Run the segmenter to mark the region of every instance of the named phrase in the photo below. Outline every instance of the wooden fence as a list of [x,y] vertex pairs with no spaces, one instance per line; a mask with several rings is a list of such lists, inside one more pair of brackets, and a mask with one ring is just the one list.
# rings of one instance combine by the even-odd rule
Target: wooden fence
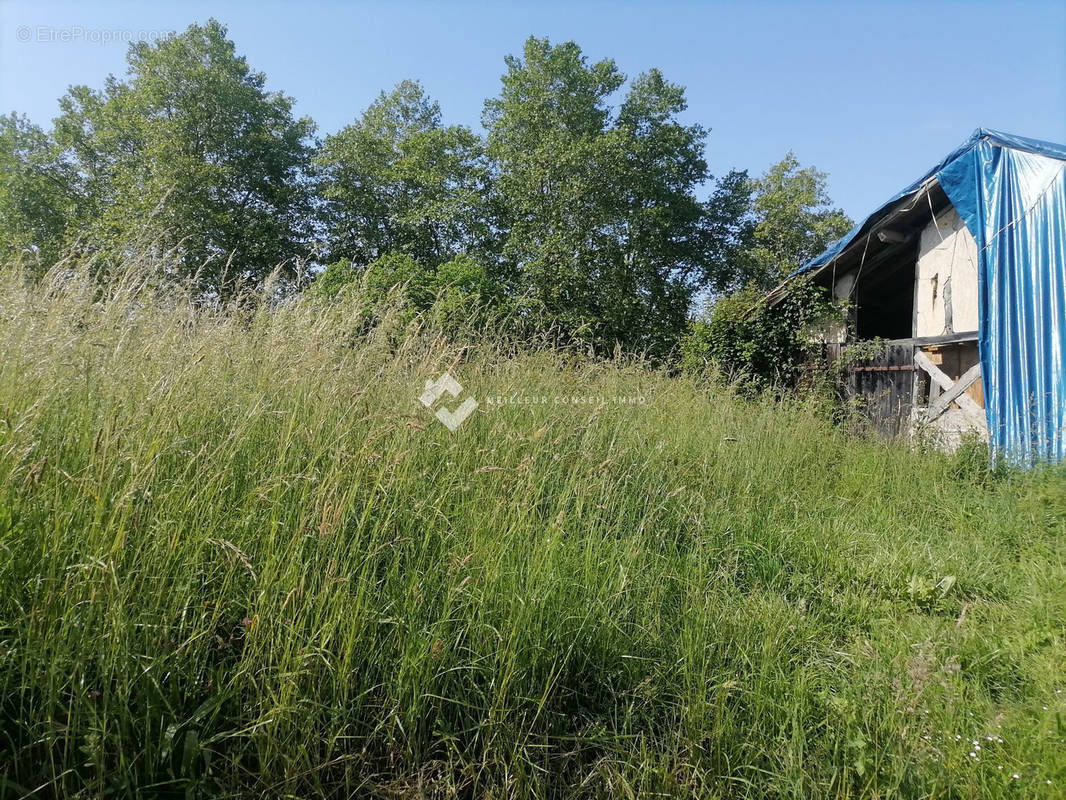
[[972,332],[935,337],[891,340],[878,353],[867,358],[855,359],[847,357],[848,345],[842,348],[843,357],[849,361],[845,370],[844,390],[857,406],[871,428],[888,437],[907,435],[919,426],[934,426],[943,430],[945,446],[951,447],[956,444],[961,433],[969,429],[987,437],[983,399],[980,389],[981,369],[977,355],[976,334]]

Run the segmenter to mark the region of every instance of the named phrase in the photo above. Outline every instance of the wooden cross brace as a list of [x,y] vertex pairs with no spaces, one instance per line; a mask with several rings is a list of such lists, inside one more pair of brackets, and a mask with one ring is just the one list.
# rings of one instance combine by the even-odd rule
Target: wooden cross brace
[[936,365],[920,350],[916,350],[914,358],[914,363],[928,373],[932,381],[940,387],[943,393],[932,402],[926,411],[926,421],[931,422],[944,413],[953,402],[957,403],[968,419],[982,429],[986,428],[985,411],[965,392],[981,375],[980,362],[974,365],[955,382]]

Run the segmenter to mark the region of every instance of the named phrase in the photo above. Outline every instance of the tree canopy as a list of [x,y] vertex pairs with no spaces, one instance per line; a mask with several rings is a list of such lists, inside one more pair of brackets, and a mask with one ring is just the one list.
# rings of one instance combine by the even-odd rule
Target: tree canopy
[[51,136],[24,117],[13,113],[0,118],[0,247],[16,256],[18,261],[39,271],[54,263],[61,253],[72,204],[72,170],[60,159],[58,150]]
[[529,38],[521,58],[509,56],[500,96],[486,102],[484,123],[488,131],[488,151],[498,169],[497,190],[506,212],[502,270],[512,291],[531,294],[544,306],[550,319],[568,333],[586,331],[594,346],[608,350],[616,346],[659,354],[669,350],[683,327],[692,298],[708,277],[709,209],[697,199],[695,191],[709,178],[703,154],[705,129],[677,120],[685,108],[684,89],[667,81],[657,69],[635,77],[616,109],[609,99],[626,81],[611,59],[589,63],[574,42],[553,45],[546,39]]
[[775,164],[761,177],[751,182],[752,208],[757,221],[752,232],[750,255],[753,281],[762,288],[770,288],[824,250],[831,243],[845,234],[852,226],[852,221],[840,210],[833,207],[827,191],[827,175],[813,167],[803,167],[793,153],[789,152],[781,161]]
[[685,90],[654,68],[629,79],[610,58],[591,62],[576,43],[529,37],[519,55],[507,56],[499,92],[483,105],[484,136],[463,125],[445,124],[440,106],[416,80],[405,80],[377,97],[346,126],[318,142],[312,120],[295,115],[293,98],[268,88],[266,76],[249,65],[219,22],[211,20],[160,40],[131,44],[125,77],[109,77],[100,89],[75,85],[60,101],[60,114],[49,132],[14,114],[0,119],[0,245],[40,272],[64,253],[89,254],[100,267],[143,254],[138,263],[190,280],[206,295],[225,298],[279,270],[296,285],[313,276],[319,296],[340,297],[343,286],[357,280],[384,297],[387,285],[403,284],[412,308],[467,312],[472,304],[491,303],[530,330],[609,354],[616,349],[667,359],[692,325],[694,307],[739,291],[756,297],[847,230],[851,222],[829,201],[825,175],[789,154],[759,178],[734,169],[715,181],[704,157],[708,130],[686,119]]
[[442,125],[440,108],[416,81],[405,80],[388,93],[382,93],[355,122],[326,139],[316,160],[323,170],[322,196],[324,203],[326,260],[344,257],[363,265],[393,251],[405,253],[423,264],[434,266],[462,253],[480,252],[488,246],[490,230],[486,206],[489,188],[489,170],[481,141],[468,127]]
[[93,244],[111,255],[125,251],[135,242],[173,252],[184,276],[197,276],[204,290],[226,293],[242,282],[257,283],[277,267],[294,276],[310,241],[312,191],[308,181],[314,125],[309,118],[294,118],[292,98],[265,89],[266,77],[248,66],[221,24],[213,20],[156,42],[136,42],[129,47],[127,80],[109,78],[101,92],[83,86],[73,87],[60,102],[62,113],[56,123],[56,138],[69,156],[79,176],[81,228],[90,230]]

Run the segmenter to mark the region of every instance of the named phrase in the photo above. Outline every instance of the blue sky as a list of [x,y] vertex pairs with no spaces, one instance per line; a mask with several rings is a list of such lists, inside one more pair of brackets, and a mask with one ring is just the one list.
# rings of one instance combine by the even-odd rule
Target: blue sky
[[831,196],[854,217],[862,215],[914,179],[980,126],[1064,142],[1066,138],[1066,2],[874,3],[753,2],[741,4],[683,2],[509,3],[390,2],[372,3],[307,2],[61,3],[0,1],[0,112],[17,110],[46,125],[56,113],[56,99],[73,83],[99,87],[107,73],[124,73],[125,36],[178,29],[214,16],[226,24],[241,53],[268,76],[269,86],[296,97],[298,112],[316,119],[321,133],[330,133],[354,119],[380,91],[407,77],[418,78],[441,104],[446,121],[479,126],[483,99],[497,92],[505,54],[518,53],[529,34],[579,42],[589,59],[612,57],[629,77],[654,66],[688,89],[688,119],[710,127],[706,157],[716,175],[736,166],[758,173],[792,149],[802,161],[829,172]]

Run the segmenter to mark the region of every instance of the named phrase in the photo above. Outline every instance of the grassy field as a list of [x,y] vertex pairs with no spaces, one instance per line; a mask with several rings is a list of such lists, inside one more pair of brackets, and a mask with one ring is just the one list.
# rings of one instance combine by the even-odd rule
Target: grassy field
[[[1060,798],[1066,793],[1066,482],[1063,472],[991,474],[979,454],[950,457],[852,438],[800,402],[744,401],[719,384],[568,356],[519,351],[489,339],[464,350],[389,313],[369,328],[357,297],[332,307],[299,302],[267,313],[197,312],[179,298],[155,299],[134,287],[105,302],[75,279],[31,290],[5,274],[0,294],[0,797],[382,797]],[[448,369],[482,405],[453,434],[416,400],[426,382]],[[547,402],[488,403],[510,395]],[[590,395],[609,402],[555,402]]]

